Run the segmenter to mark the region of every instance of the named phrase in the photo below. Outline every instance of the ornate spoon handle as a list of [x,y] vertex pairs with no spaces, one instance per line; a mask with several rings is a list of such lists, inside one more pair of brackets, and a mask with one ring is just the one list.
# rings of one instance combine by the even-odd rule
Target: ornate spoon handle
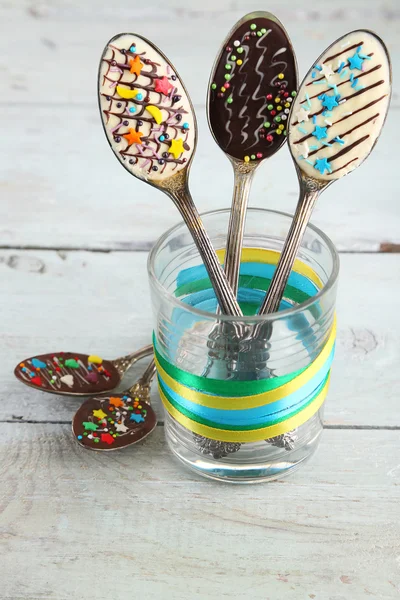
[[113,365],[115,366],[121,377],[122,377],[127,370],[134,364],[138,361],[147,356],[153,352],[153,346],[150,344],[130,354],[116,359],[112,361]]
[[140,386],[140,388],[146,388],[150,391],[151,384],[154,377],[156,373],[156,367],[155,362],[153,358],[142,375],[134,385],[129,391],[133,392],[136,386]]
[[251,186],[255,171],[259,163],[252,162],[248,163],[244,163],[235,159],[231,159],[234,171],[234,190],[228,231],[224,270],[228,281],[236,297],[237,296],[239,279],[240,264],[244,233],[246,213]]
[[267,292],[258,314],[266,314],[274,312],[278,310],[289,276],[295,260],[298,249],[312,213],[312,211],[321,191],[321,186],[315,185],[307,179],[301,179],[300,190],[300,197],[297,205],[295,214],[278,263]]
[[[202,222],[199,214],[188,189],[187,182],[182,175],[182,171],[174,178],[163,182],[164,191],[169,195],[177,207],[191,234],[206,268],[215,292],[219,304],[223,313],[236,316],[242,316],[242,312],[225,274],[219,262],[218,258]],[[171,181],[175,185],[168,185]]]

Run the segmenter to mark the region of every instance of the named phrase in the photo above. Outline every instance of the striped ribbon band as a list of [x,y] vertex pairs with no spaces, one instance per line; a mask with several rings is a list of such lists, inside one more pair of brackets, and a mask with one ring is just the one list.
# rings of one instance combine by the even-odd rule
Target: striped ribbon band
[[[320,353],[309,365],[290,374],[267,379],[244,381],[228,381],[195,375],[178,367],[160,353],[155,337],[154,344],[160,395],[167,412],[182,425],[193,432],[215,440],[230,442],[255,442],[285,433],[301,425],[313,416],[323,404],[328,390],[331,366],[334,354],[336,327],[334,323]],[[267,288],[279,255],[277,252],[255,249],[245,249],[242,255],[240,285],[238,297],[244,314],[255,314]],[[186,303],[207,310],[216,300],[210,283],[202,266],[187,269],[179,274],[176,294]],[[314,271],[307,265],[297,260],[285,293],[286,298],[281,307],[297,303],[300,294],[302,301],[315,295],[322,288],[322,283]],[[181,325],[188,312],[181,309],[176,309],[173,320]],[[177,343],[173,335],[169,341],[169,356],[173,356]],[[307,338],[301,339],[305,347],[310,341],[309,332]],[[243,285],[247,283],[253,287],[247,288]],[[299,331],[304,330],[304,321]]]

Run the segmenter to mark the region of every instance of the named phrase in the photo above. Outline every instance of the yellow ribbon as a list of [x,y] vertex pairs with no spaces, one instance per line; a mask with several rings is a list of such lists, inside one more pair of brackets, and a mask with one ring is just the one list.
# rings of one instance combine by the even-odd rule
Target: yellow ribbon
[[[281,254],[279,251],[263,249],[261,248],[243,248],[241,258],[241,263],[248,263],[250,262],[267,264],[272,265],[277,265]],[[312,268],[297,258],[294,263],[293,270],[299,274],[305,276],[317,286],[320,291],[324,286],[323,282]],[[218,249],[216,252],[221,264],[224,262],[225,254],[225,249]]]
[[307,383],[320,369],[324,365],[330,354],[335,343],[336,331],[336,317],[326,344],[316,359],[311,363],[307,369],[294,379],[276,389],[265,392],[261,394],[238,397],[212,396],[187,387],[171,378],[164,370],[155,358],[157,370],[161,378],[175,393],[189,401],[204,407],[227,410],[231,410],[248,409],[263,406],[282,399],[295,392]]
[[159,385],[159,390],[160,396],[165,407],[171,416],[178,422],[187,429],[199,435],[215,440],[229,442],[237,442],[242,443],[259,441],[289,432],[303,424],[313,416],[321,407],[326,397],[328,391],[330,375],[325,385],[318,396],[314,400],[311,404],[294,416],[277,424],[259,429],[244,431],[220,429],[207,426],[192,420],[175,409],[166,398],[162,390]]

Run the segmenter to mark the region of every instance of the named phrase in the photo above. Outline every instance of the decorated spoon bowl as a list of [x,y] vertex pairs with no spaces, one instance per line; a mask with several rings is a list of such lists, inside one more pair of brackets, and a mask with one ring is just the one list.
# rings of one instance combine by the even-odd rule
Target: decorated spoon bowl
[[186,90],[174,67],[163,53],[148,40],[136,34],[124,33],[113,37],[106,47],[101,58],[99,70],[99,104],[104,129],[111,148],[121,164],[133,175],[166,193],[173,201],[189,229],[207,270],[221,308],[224,313],[240,316],[241,311],[222,269],[190,194],[188,184],[189,171],[197,141],[197,125],[193,106]]
[[300,184],[300,195],[293,221],[268,291],[260,309],[260,314],[271,313],[278,309],[295,257],[316,202],[322,192],[330,185],[353,171],[364,162],[374,148],[385,122],[391,97],[391,66],[388,52],[384,43],[375,33],[365,30],[356,30],[341,37],[328,47],[312,66],[301,85],[290,115],[288,131],[289,148],[296,167]]
[[18,380],[27,385],[41,391],[59,395],[78,396],[85,396],[110,391],[117,387],[126,371],[136,362],[152,352],[152,346],[149,345],[131,354],[112,360],[103,360],[100,356],[69,352],[54,352],[35,356],[22,360],[15,368],[14,373]]

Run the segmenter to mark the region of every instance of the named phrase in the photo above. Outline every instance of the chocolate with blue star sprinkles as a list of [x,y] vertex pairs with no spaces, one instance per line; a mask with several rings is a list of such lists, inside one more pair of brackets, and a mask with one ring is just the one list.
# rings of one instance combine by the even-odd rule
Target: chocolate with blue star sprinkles
[[208,110],[211,129],[217,142],[224,151],[234,158],[248,162],[267,158],[276,152],[285,141],[287,120],[298,85],[296,59],[287,33],[279,23],[272,19],[256,15],[249,15],[249,19],[241,22],[230,34],[214,66],[208,98]]
[[390,99],[391,83],[390,65],[385,47],[380,38],[371,32],[360,30],[349,33],[338,40],[327,49],[310,70],[301,85],[291,115],[288,131],[290,149],[297,164],[307,175],[326,180],[337,179],[350,172],[360,165],[369,154],[377,140],[385,120]]

